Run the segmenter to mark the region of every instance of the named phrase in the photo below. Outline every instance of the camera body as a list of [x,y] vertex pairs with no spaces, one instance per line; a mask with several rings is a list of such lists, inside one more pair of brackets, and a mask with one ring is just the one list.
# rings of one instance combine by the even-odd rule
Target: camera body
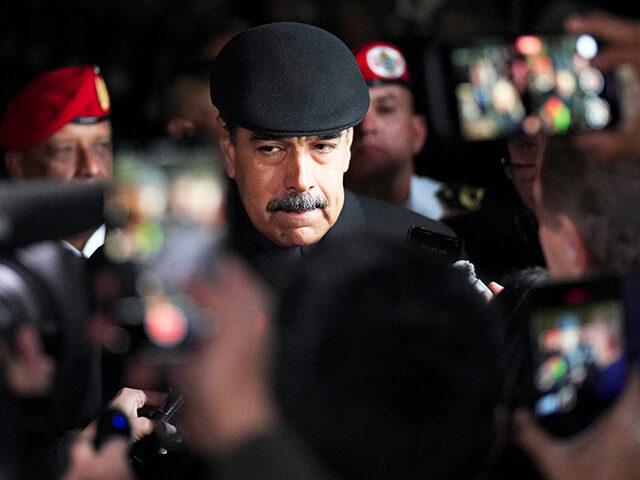
[[63,184],[43,180],[27,182],[5,182],[0,187],[0,217],[2,226],[0,233],[0,336],[11,345],[12,334],[21,323],[32,325],[45,341],[45,346],[51,354],[57,354],[64,344],[79,344],[84,332],[83,323],[87,322],[89,314],[87,280],[83,262],[55,239],[72,236],[100,225],[103,220],[103,205],[104,185],[84,182]]

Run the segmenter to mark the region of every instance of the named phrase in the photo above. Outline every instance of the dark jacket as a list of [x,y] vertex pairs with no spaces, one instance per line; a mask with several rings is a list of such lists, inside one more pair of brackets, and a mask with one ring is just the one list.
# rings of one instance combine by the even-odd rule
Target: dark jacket
[[455,236],[454,232],[444,224],[430,219],[411,211],[380,200],[362,197],[345,190],[345,199],[343,208],[335,224],[319,242],[313,245],[298,247],[282,247],[272,242],[262,235],[252,224],[243,206],[234,181],[230,183],[227,201],[227,218],[232,248],[239,252],[246,260],[270,281],[277,281],[285,269],[303,256],[309,254],[315,247],[354,231],[364,231],[389,235],[399,239],[406,239],[410,228],[415,225],[434,232],[450,236]]

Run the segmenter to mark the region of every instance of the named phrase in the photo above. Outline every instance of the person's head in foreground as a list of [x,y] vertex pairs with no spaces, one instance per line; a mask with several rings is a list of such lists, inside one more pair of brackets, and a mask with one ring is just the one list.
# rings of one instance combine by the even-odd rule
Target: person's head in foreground
[[535,191],[536,215],[540,224],[539,231],[540,241],[551,276],[555,279],[580,277],[586,274],[609,270],[621,270],[637,263],[640,255],[640,158],[633,155],[623,155],[610,159],[605,159],[590,151],[572,148],[568,140],[559,138],[549,142],[540,173],[540,181]]
[[501,379],[501,342],[485,300],[472,288],[462,272],[431,263],[418,252],[409,251],[401,245],[369,236],[359,235],[325,245],[302,263],[280,303],[275,360],[275,389],[284,417],[296,427],[319,453],[322,460],[341,477],[357,479],[418,478],[443,479],[468,478],[482,467],[489,456],[496,430],[495,416]]
[[363,119],[369,104],[368,91],[354,57],[344,43],[330,33],[310,25],[285,22],[263,25],[238,34],[225,45],[215,60],[211,78],[211,100],[220,112],[220,120],[224,126],[220,139],[227,174],[235,183],[243,206],[253,226],[270,241],[283,247],[308,245],[318,242],[336,222],[344,204],[343,175],[349,166],[353,127]]

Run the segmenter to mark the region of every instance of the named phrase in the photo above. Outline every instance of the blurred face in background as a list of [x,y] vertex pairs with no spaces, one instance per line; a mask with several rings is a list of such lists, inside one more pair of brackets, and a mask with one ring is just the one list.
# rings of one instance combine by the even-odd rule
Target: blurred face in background
[[95,180],[106,180],[111,178],[113,165],[112,135],[111,124],[107,119],[93,124],[83,124],[69,123],[45,140],[23,150],[6,152],[4,156],[9,176],[16,179],[39,178],[66,181],[74,179]]
[[411,91],[398,83],[369,87],[370,107],[362,122],[355,129],[355,134],[351,165],[346,175],[346,182],[361,182],[380,179],[391,178],[404,169],[413,167],[413,158],[422,148],[426,139],[426,122],[423,116],[415,114]]
[[538,178],[542,162],[547,141],[546,137],[540,136],[530,137],[525,136],[512,139],[507,142],[509,157],[509,161],[505,167],[507,175],[513,183],[515,189],[523,204],[529,209],[533,211],[535,207],[534,198],[534,186]]

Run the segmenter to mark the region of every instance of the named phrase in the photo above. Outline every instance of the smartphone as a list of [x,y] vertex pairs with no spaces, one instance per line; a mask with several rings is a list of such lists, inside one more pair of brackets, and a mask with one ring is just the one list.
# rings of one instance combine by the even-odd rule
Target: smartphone
[[487,141],[524,134],[533,136],[539,134],[552,135],[603,129],[615,124],[619,117],[618,87],[615,73],[605,74],[592,66],[591,62],[600,48],[599,42],[592,36],[567,34],[545,35],[530,34],[511,37],[481,37],[453,44],[429,46],[423,55],[424,82],[429,124],[434,134],[441,138],[458,138],[468,141]]
[[600,416],[617,398],[624,388],[627,368],[630,358],[627,343],[628,338],[623,280],[615,276],[580,282],[548,285],[532,290],[528,302],[528,331],[532,369],[530,405],[542,426],[557,437],[570,436],[582,430]]
[[219,169],[206,154],[188,155],[191,151],[169,151],[161,158],[143,150],[121,151],[117,158],[113,184],[106,194],[105,215],[108,227],[104,250],[105,262],[95,265],[92,284],[98,310],[112,323],[117,334],[102,346],[109,352],[118,355],[143,352],[154,362],[169,364],[177,360],[197,342],[211,335],[210,317],[186,292],[187,283],[198,276],[214,274],[222,248],[224,232],[219,214],[224,192]]
[[406,242],[410,248],[414,248],[425,254],[428,258],[448,265],[452,265],[457,261],[464,258],[464,241],[459,238],[437,233],[415,225],[409,228]]

